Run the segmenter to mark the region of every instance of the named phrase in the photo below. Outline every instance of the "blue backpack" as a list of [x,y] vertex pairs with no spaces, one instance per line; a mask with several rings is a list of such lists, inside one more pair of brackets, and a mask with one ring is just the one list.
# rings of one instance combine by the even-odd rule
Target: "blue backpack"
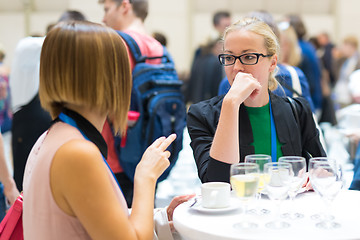
[[[183,83],[178,77],[173,60],[164,46],[163,51],[163,56],[155,57],[148,57],[141,54],[139,46],[131,36],[123,32],[117,31],[126,42],[136,62],[135,66],[132,73],[133,83],[131,99],[130,111],[138,112],[140,115],[135,124],[127,129],[126,137],[122,139],[119,137],[115,137],[115,146],[121,166],[129,178],[133,180],[136,167],[146,149],[153,141],[162,136],[168,136],[175,132],[178,138],[170,145],[168,149],[171,153],[170,159],[170,165],[160,177],[158,181],[162,181],[168,176],[178,157],[178,155],[182,148],[183,135],[183,131],[186,125],[186,108],[183,95],[181,91],[181,87]],[[148,59],[161,59],[161,64],[151,64],[144,62]]]
[[6,199],[3,191],[4,189],[4,187],[2,183],[0,181],[0,223],[6,214],[6,209],[7,211],[6,204]]

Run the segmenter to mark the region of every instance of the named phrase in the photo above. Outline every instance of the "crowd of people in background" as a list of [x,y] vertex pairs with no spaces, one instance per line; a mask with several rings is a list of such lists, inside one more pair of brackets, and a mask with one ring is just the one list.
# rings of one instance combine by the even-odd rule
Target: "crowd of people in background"
[[[317,156],[325,156],[326,152],[320,143],[321,139],[316,130],[318,124],[325,122],[336,127],[339,121],[336,113],[354,104],[360,104],[360,55],[357,37],[349,35],[336,45],[328,32],[322,32],[310,37],[303,19],[298,15],[287,15],[275,20],[269,12],[257,11],[247,13],[244,22],[237,22],[228,10],[214,13],[212,21],[217,36],[211,36],[194,51],[191,67],[188,74],[185,74],[183,92],[184,100],[190,107],[187,126],[192,140],[192,146],[201,181],[229,181],[229,167],[231,163],[241,161],[245,154],[256,153],[253,146],[260,144],[255,140],[261,138],[264,131],[270,134],[270,129],[261,129],[256,133],[250,132],[235,121],[231,122],[231,117],[238,118],[238,111],[250,114],[241,114],[240,123],[248,127],[257,122],[251,114],[251,107],[262,107],[271,101],[275,101],[272,110],[279,114],[274,122],[288,121],[289,126],[296,127],[295,119],[288,120],[292,111],[287,107],[286,97],[304,97],[296,102],[302,110],[301,116],[303,127],[298,140],[289,139],[290,132],[281,132],[279,138],[298,147],[292,149],[282,148],[278,142],[277,156],[288,155],[301,155],[305,150]],[[2,136],[0,134],[0,185],[9,204],[15,201],[16,197],[23,189],[23,180],[25,168],[30,152],[38,138],[53,124],[51,115],[43,109],[39,96],[40,62],[40,55],[46,36],[30,36],[20,40],[15,51],[14,60],[10,68],[2,64],[6,54],[0,43],[0,124],[2,133],[11,133],[11,142],[13,169],[13,179],[6,165]],[[114,30],[123,31],[132,36],[140,47],[141,52],[150,57],[163,55],[163,46],[168,45],[166,35],[158,31],[148,35],[144,23],[148,12],[147,5],[120,0],[102,0],[105,12],[103,21],[105,25]],[[114,126],[119,123],[110,117],[105,119],[104,127],[100,132],[107,146],[106,159],[122,191],[116,191],[116,197],[122,199],[119,209],[136,206],[129,219],[118,221],[135,227],[133,233],[145,228],[147,236],[152,228],[149,215],[153,206],[147,206],[146,214],[139,213],[141,199],[135,196],[136,191],[133,180],[124,173],[114,146]],[[53,29],[59,32],[72,32],[71,27],[78,26],[93,35],[98,31],[106,31],[99,25],[90,25],[83,14],[77,11],[67,11],[54,23],[50,23],[46,32],[55,35]],[[160,148],[155,157],[168,159],[166,148],[176,137],[172,136],[166,140],[160,138],[149,151],[157,152],[153,148]],[[354,170],[354,177],[351,189],[360,190],[360,147],[353,156]],[[234,73],[223,66],[237,65],[238,59],[242,64],[258,66],[247,68],[252,75]],[[251,48],[261,49],[262,53],[255,53],[248,58],[257,58],[256,62],[249,61],[241,53],[248,51],[243,47],[230,42],[242,41]],[[192,196],[181,196],[172,202],[165,215],[171,226],[172,210],[182,202],[187,200]],[[86,234],[106,236],[106,233],[90,230],[93,223],[80,220],[80,225],[84,227]],[[80,122],[85,120],[77,117],[76,113],[93,115],[93,111],[83,112],[70,104],[70,115]],[[157,178],[163,169],[147,170],[145,174],[155,174],[149,187],[155,191]],[[64,212],[76,215],[68,204],[62,203],[59,194],[56,198]],[[349,133],[349,139],[357,144],[360,138],[360,131]],[[30,218],[27,214],[27,232],[36,239],[37,233],[31,229]],[[233,131],[243,133],[239,143],[234,139],[229,137]],[[137,63],[129,54],[129,68],[121,72],[131,71]],[[147,224],[142,225],[140,220],[132,222],[131,217],[146,217]],[[251,45],[244,40],[245,33],[249,33],[254,41]],[[257,75],[261,82],[267,88],[262,88],[253,81]],[[153,197],[153,192],[139,194],[148,200]],[[225,111],[233,102],[236,102],[236,111]],[[0,204],[0,218],[3,217],[6,206]],[[96,116],[103,119],[103,110],[100,106]],[[264,49],[261,43],[263,39],[271,42]],[[54,114],[55,103],[47,108]],[[25,192],[35,201],[34,192]],[[248,141],[252,135],[255,139],[253,144]],[[233,150],[222,151],[224,145]],[[88,212],[84,210],[82,215],[88,217]],[[112,37],[116,32],[107,30]],[[239,146],[243,149],[239,157]],[[82,211],[73,198],[76,207]],[[129,76],[121,81],[129,81]],[[297,140],[305,142],[302,146]],[[129,106],[122,106],[124,111]],[[126,210],[124,216],[128,217]]]

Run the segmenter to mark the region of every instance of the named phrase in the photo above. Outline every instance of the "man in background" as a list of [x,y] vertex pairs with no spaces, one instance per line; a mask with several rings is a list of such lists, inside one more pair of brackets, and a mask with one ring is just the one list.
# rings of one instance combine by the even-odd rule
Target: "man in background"
[[223,69],[218,60],[218,56],[221,52],[221,39],[224,31],[231,23],[231,16],[229,12],[225,11],[218,11],[213,16],[213,25],[218,34],[214,37],[210,37],[206,44],[199,47],[195,52],[190,74],[188,85],[186,89],[186,101],[189,103],[194,103],[214,97],[218,94],[219,85],[224,76]]
[[[148,14],[148,0],[100,0],[98,1],[104,5],[104,13],[103,22],[108,26],[115,30],[122,31],[130,35],[136,42],[139,46],[141,53],[149,57],[163,56],[163,48],[161,44],[150,35],[147,32],[144,25],[144,22]],[[124,172],[119,162],[115,147],[114,136],[111,127],[111,121],[109,120],[105,123],[102,134],[108,146],[108,158],[107,160],[109,165],[116,177],[127,202],[129,208],[131,208],[133,195],[133,183]],[[135,62],[131,53],[129,51],[130,62],[131,68],[134,69]],[[160,63],[160,59],[148,61],[150,62],[155,64]]]

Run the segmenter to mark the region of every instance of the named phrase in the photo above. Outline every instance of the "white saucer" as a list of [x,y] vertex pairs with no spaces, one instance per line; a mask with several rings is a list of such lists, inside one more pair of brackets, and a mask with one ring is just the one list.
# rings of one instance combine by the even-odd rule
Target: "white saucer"
[[201,200],[193,206],[192,205],[191,209],[201,212],[206,213],[219,213],[226,212],[230,211],[237,210],[240,208],[239,201],[236,200],[236,199],[232,199],[230,200],[230,204],[228,207],[222,208],[204,208],[201,204]]

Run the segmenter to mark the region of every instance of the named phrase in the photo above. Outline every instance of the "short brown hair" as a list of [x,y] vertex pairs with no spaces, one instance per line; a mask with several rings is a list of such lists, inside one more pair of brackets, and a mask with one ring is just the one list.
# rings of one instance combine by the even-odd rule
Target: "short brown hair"
[[5,56],[5,51],[3,46],[0,42],[0,62],[2,62],[4,60]]
[[[129,2],[132,6],[134,14],[144,22],[148,14],[148,0],[128,0]],[[124,0],[110,0],[117,4],[117,6],[120,6]],[[99,3],[103,3],[106,1],[104,0],[99,0]]]
[[[110,0],[114,2],[119,6],[123,1],[124,0]],[[100,0],[97,2],[102,3],[106,2],[104,1],[106,0]]]
[[230,18],[231,16],[230,12],[226,11],[220,11],[216,12],[213,16],[213,25],[215,26],[219,25],[221,20],[225,18]]
[[304,39],[307,32],[306,29],[305,25],[302,19],[299,15],[291,14],[287,16],[290,24],[294,29],[296,33],[298,39],[300,40]]
[[62,22],[56,25],[46,36],[42,49],[40,63],[40,81],[39,94],[42,106],[49,111],[53,118],[57,117],[67,104],[75,104],[98,109],[102,113],[107,113],[113,120],[113,125],[114,129],[117,133],[125,131],[127,122],[127,113],[129,109],[131,89],[132,86],[129,60],[126,48],[120,36],[113,30],[102,25],[88,22],[78,22]]
[[132,5],[134,13],[137,17],[138,17],[144,22],[148,14],[148,0],[129,0]]

